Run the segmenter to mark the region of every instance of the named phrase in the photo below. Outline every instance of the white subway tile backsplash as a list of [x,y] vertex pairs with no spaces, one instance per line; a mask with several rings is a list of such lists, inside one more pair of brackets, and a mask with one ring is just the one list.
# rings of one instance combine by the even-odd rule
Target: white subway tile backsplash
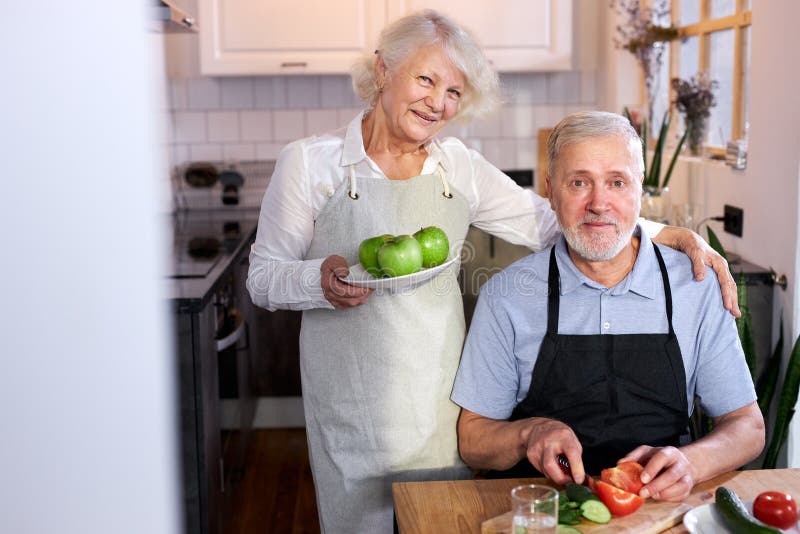
[[217,144],[192,144],[190,147],[190,161],[219,161],[222,157],[221,145]]
[[178,166],[188,161],[189,161],[189,146],[184,144],[176,144],[172,146],[171,161],[171,168]]
[[273,139],[277,141],[283,141],[287,142],[305,137],[306,136],[305,123],[305,112],[301,110],[277,110],[273,112]]
[[551,128],[554,126],[566,115],[565,110],[565,106],[561,105],[535,105],[533,109],[534,128],[537,133],[540,128]]
[[597,80],[596,71],[582,71],[580,74],[581,82],[580,103],[591,105],[593,108],[596,104],[597,97],[596,94],[596,82]]
[[320,108],[320,76],[292,76],[287,79],[287,107],[291,109],[297,109]]
[[507,104],[542,104],[547,102],[547,73],[524,73],[506,74],[501,76],[501,85],[503,97],[503,101]]
[[276,160],[278,156],[285,145],[285,143],[265,143],[261,144],[256,144],[256,159],[261,160]]
[[208,112],[207,116],[208,128],[208,140],[213,142],[240,141],[239,126],[239,120],[238,113],[234,111],[218,111],[216,112]]
[[468,123],[451,122],[440,131],[439,136],[440,138],[451,137],[455,137],[463,141],[469,134],[469,130]]
[[185,110],[188,106],[188,89],[186,80],[174,80],[170,82],[170,106],[172,110]]
[[254,144],[228,144],[222,146],[223,157],[225,161],[229,161],[233,160],[238,161],[247,161],[256,159],[256,152]]
[[221,95],[222,109],[253,109],[255,100],[253,79],[248,77],[240,78],[225,78],[221,80]]
[[497,138],[501,136],[501,110],[498,109],[483,118],[475,119],[469,123],[469,132],[472,137],[485,138]]
[[287,107],[286,82],[286,77],[273,76],[255,78],[254,83],[255,105],[257,109],[281,109]]
[[272,138],[272,111],[243,111],[240,113],[241,127],[241,139],[244,141],[270,141]]
[[501,111],[501,133],[502,137],[511,138],[530,138],[535,136],[533,113],[533,107],[529,105],[515,105],[513,106],[505,106]]
[[311,109],[306,111],[306,127],[307,135],[320,135],[332,131],[339,127],[336,110],[332,109]]
[[559,104],[574,104],[580,102],[580,77],[578,72],[574,71],[565,71],[561,72],[552,72],[547,75],[548,103]]
[[174,125],[173,129],[174,135],[174,140],[178,142],[193,143],[206,141],[206,114],[201,112],[177,111],[173,113]]
[[484,139],[482,144],[483,146],[482,155],[491,163],[495,166],[501,169],[511,169],[516,168],[517,161],[516,154],[516,140],[512,139]]
[[337,120],[339,127],[343,127],[348,125],[363,109],[362,107],[355,107],[353,108],[341,108],[337,110]]
[[537,136],[532,136],[534,137],[516,139],[516,169],[534,169],[537,165]]
[[350,76],[320,76],[320,104],[322,108],[338,108],[359,106],[360,101],[355,95],[353,89]]
[[215,110],[220,108],[221,96],[219,81],[215,78],[200,78],[188,80],[188,109],[195,110]]

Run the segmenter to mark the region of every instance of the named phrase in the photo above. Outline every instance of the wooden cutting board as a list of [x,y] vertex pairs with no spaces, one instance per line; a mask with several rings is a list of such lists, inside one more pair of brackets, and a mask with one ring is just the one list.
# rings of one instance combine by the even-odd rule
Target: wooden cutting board
[[[651,500],[647,500],[638,511],[628,516],[614,517],[608,524],[597,524],[585,520],[579,525],[574,526],[584,534],[608,534],[612,533],[635,534],[656,534],[681,522],[683,515],[694,507],[685,503],[671,503]],[[513,512],[508,512],[481,523],[481,534],[513,534],[511,522],[513,517]]]

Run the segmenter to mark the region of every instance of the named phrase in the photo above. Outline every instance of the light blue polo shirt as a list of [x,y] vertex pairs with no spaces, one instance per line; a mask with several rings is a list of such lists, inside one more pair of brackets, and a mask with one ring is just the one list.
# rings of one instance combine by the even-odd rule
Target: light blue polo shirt
[[[502,420],[508,419],[516,405],[526,397],[531,381],[531,375],[547,325],[547,282],[550,248],[519,260],[493,277],[482,287],[450,398],[459,406],[485,417]],[[704,281],[694,280],[691,262],[685,254],[660,245],[669,277],[673,301],[673,325],[681,350],[687,382],[687,403],[691,415],[695,395],[706,414],[716,417],[747,405],[757,399],[739,339],[734,318],[723,306],[716,274],[709,268]],[[635,232],[640,238],[640,248],[632,272],[613,288],[606,288],[591,280],[578,270],[570,259],[564,237],[555,245],[557,263],[560,273],[560,301],[559,334],[613,334],[668,333],[663,282],[651,240],[637,227]]]

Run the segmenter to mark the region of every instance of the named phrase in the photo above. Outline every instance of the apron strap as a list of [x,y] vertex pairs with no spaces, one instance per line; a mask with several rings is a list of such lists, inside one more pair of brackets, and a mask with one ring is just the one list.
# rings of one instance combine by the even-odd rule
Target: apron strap
[[558,334],[559,307],[559,294],[560,276],[557,265],[555,251],[555,245],[551,249],[549,266],[548,285],[548,313],[547,334],[554,336]]
[[661,273],[664,287],[666,306],[669,330],[669,334],[674,334],[672,319],[672,301],[671,290],[667,270],[662,256],[659,250],[659,246],[657,244],[653,243],[654,248]]
[[449,184],[446,178],[443,168],[440,163],[437,167],[437,171],[440,177],[442,183],[443,189],[443,196],[448,199],[452,199],[453,195],[450,193]]
[[349,174],[350,188],[348,192],[349,197],[354,200],[358,200],[359,196],[357,190],[357,183],[355,169],[355,164],[349,166]]

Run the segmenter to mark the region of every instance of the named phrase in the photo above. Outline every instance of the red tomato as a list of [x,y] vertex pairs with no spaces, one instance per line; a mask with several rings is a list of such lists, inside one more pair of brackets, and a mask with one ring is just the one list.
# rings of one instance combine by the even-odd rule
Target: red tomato
[[615,467],[604,469],[601,473],[601,480],[618,488],[637,495],[643,486],[640,477],[643,470],[642,466],[636,462],[622,462]]
[[627,515],[634,512],[644,503],[644,499],[638,495],[615,487],[605,481],[601,480],[596,482],[596,493],[600,499],[608,508],[613,515],[620,516]]
[[768,525],[783,529],[787,529],[793,526],[797,522],[798,516],[797,505],[791,495],[776,491],[767,491],[758,495],[753,505],[753,513],[755,517]]

